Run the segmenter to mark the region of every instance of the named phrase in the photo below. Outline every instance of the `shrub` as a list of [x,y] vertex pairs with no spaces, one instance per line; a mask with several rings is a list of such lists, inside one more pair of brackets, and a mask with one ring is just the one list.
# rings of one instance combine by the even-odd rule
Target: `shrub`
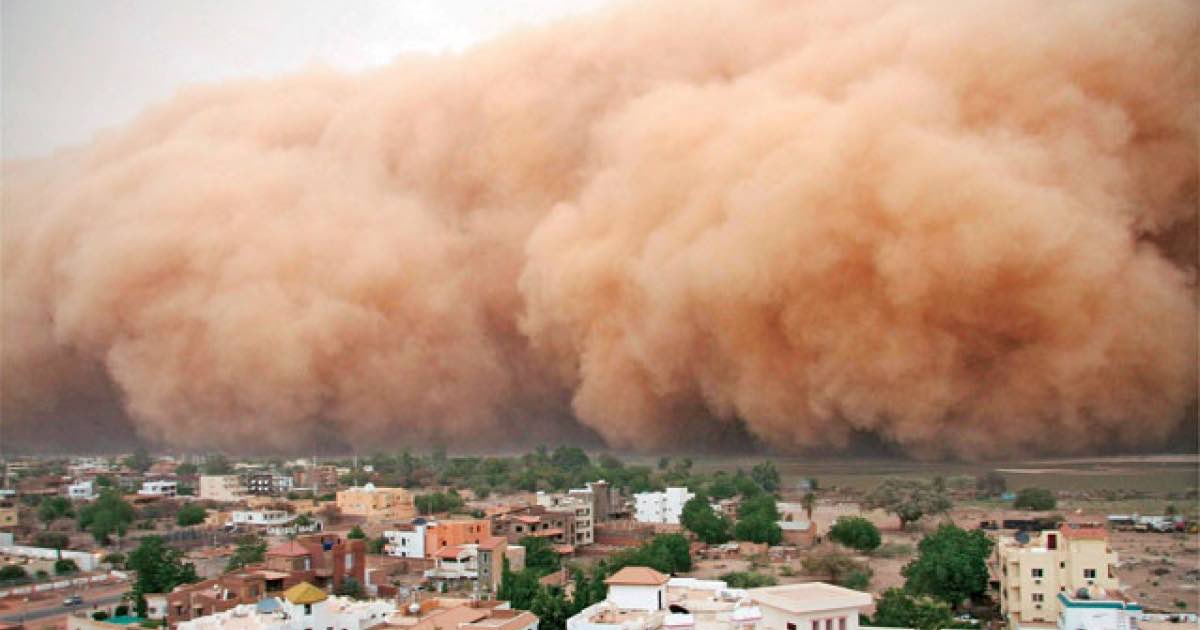
[[1042,488],[1031,488],[1020,489],[1014,502],[1014,508],[1038,511],[1042,511],[1054,509],[1056,505],[1056,499],[1053,493],[1046,489]]
[[75,561],[71,559],[59,559],[54,564],[54,570],[56,575],[64,575],[77,573],[79,569]]
[[122,604],[117,606],[114,610],[114,616],[125,616],[129,614],[129,609],[128,605]]
[[99,610],[92,613],[92,618],[97,621],[102,621],[109,618],[109,613],[103,610]]
[[755,572],[731,572],[720,576],[720,579],[724,581],[732,588],[754,588],[766,586],[773,586],[777,584],[777,579],[773,576]]
[[4,582],[21,580],[28,577],[26,570],[20,566],[11,564],[0,567],[0,582]]
[[832,527],[829,535],[831,539],[851,548],[861,551],[870,551],[880,547],[881,537],[878,528],[870,521],[861,517],[840,517]]

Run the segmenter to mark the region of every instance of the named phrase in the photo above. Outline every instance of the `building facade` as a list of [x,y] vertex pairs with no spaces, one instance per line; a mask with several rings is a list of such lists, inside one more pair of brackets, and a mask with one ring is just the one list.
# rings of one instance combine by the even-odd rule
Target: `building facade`
[[368,521],[409,520],[416,516],[412,495],[404,488],[377,487],[369,483],[361,487],[338,491],[336,497],[337,505],[343,514],[365,517]]
[[244,499],[247,493],[238,475],[201,475],[199,483],[199,497],[203,499],[227,503],[236,502]]
[[143,482],[137,494],[141,496],[170,497],[175,497],[177,494],[177,482],[173,481],[159,480],[147,481]]
[[1000,580],[1000,597],[1001,611],[1012,630],[1033,624],[1057,623],[1062,610],[1063,596],[1069,600],[1080,598],[1094,603],[1108,601],[1125,603],[1120,594],[1116,574],[1117,556],[1108,544],[1108,531],[1100,527],[1073,527],[1064,525],[1058,529],[1001,538],[995,549],[998,576]]
[[387,542],[384,549],[387,554],[398,557],[415,558],[422,558],[426,557],[425,547],[427,524],[425,520],[417,518],[412,523],[397,525],[383,532],[383,536]]
[[574,532],[570,544],[577,546],[589,545],[594,543],[594,494],[589,490],[582,490],[572,489],[567,495],[538,492],[536,496],[536,504],[551,512],[567,512],[574,515]]
[[686,488],[678,487],[668,487],[665,491],[640,493],[634,495],[635,503],[635,519],[640,522],[646,523],[679,524],[684,505],[695,495]]
[[256,496],[285,496],[292,490],[293,480],[291,476],[269,473],[250,473],[245,478],[245,485],[248,492]]

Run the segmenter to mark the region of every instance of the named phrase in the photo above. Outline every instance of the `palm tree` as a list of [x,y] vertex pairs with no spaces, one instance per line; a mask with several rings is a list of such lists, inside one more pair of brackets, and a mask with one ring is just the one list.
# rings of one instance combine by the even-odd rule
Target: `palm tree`
[[807,519],[811,522],[816,500],[815,493],[809,492],[802,497],[801,503],[806,513]]

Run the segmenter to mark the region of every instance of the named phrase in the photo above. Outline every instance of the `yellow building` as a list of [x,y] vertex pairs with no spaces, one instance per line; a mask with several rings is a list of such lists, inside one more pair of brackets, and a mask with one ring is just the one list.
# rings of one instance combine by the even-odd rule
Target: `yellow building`
[[1100,527],[1070,527],[1065,525],[1058,529],[1023,535],[1025,542],[1012,537],[1003,537],[996,548],[1001,597],[1001,611],[1011,630],[1056,626],[1065,601],[1075,601],[1082,591],[1087,593],[1082,598],[1097,601],[1122,601],[1115,572],[1117,556],[1108,544],[1108,531]]
[[15,504],[9,503],[0,503],[0,529],[8,529],[15,528],[19,523],[19,509]]
[[412,495],[403,488],[376,487],[369,483],[362,487],[338,491],[336,498],[337,506],[344,515],[362,516],[374,521],[405,520],[413,518],[416,514]]

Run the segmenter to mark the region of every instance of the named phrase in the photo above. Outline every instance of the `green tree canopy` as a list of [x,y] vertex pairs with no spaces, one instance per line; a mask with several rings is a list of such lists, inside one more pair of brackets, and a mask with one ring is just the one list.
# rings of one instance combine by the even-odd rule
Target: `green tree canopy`
[[560,557],[549,540],[541,537],[528,536],[523,538],[518,542],[526,549],[526,570],[531,571],[540,577],[550,573],[558,569],[560,565]]
[[151,593],[166,593],[179,585],[194,582],[198,579],[192,564],[183,562],[183,555],[180,551],[167,546],[161,536],[149,536],[142,539],[137,549],[130,553],[127,559],[127,567],[131,570],[136,571],[137,577],[131,592],[136,608],[137,616],[145,617],[147,606],[145,595]]
[[248,535],[240,538],[227,564],[226,571],[231,571],[239,569],[247,565],[262,562],[265,558],[267,547],[266,541],[256,535]]
[[365,597],[365,593],[361,584],[354,577],[345,577],[339,585],[334,590],[334,594],[355,599],[361,599]]
[[56,575],[69,575],[79,572],[79,567],[73,559],[57,559],[54,564],[54,570]]
[[628,566],[647,566],[663,573],[670,574],[690,571],[692,566],[690,554],[690,544],[686,538],[679,534],[662,534],[656,536],[650,541],[638,548],[619,552],[611,556],[607,568],[614,573],[621,568]]
[[871,551],[879,547],[881,543],[881,537],[878,528],[868,519],[861,517],[849,517],[843,516],[838,519],[830,530],[829,536],[833,540],[853,549],[866,552]]
[[73,507],[71,502],[68,498],[60,496],[53,496],[45,499],[38,505],[38,517],[48,528],[51,523],[58,519],[74,515]]
[[176,475],[181,476],[189,476],[196,475],[198,471],[198,467],[194,464],[190,463],[181,463],[176,468]]
[[179,526],[191,526],[203,523],[207,515],[206,509],[201,505],[194,503],[187,503],[179,509],[176,515],[176,521]]
[[144,446],[140,445],[135,448],[134,453],[123,460],[123,464],[127,467],[140,473],[146,472],[153,464],[154,460]]
[[1030,487],[1019,490],[1014,502],[1014,508],[1037,511],[1053,510],[1056,506],[1056,496],[1050,491],[1043,488]]
[[981,498],[995,497],[1004,494],[1007,490],[1007,486],[1006,477],[997,471],[991,470],[975,479],[975,491],[977,496]]
[[228,459],[222,453],[214,453],[207,456],[202,468],[203,474],[208,475],[224,475],[232,473],[233,468]]
[[359,525],[355,524],[352,528],[347,535],[348,539],[365,539],[367,538],[366,534]]
[[730,572],[720,576],[720,579],[725,582],[730,588],[755,588],[767,586],[773,586],[777,584],[777,579],[772,575],[753,572]]
[[703,491],[697,491],[694,497],[684,505],[681,516],[681,522],[684,527],[693,532],[703,541],[708,544],[717,544],[727,542],[730,538],[731,525],[725,516],[714,511],[710,505],[707,497]]
[[932,596],[948,604],[956,609],[965,599],[985,593],[988,585],[988,573],[986,562],[994,543],[980,530],[966,531],[950,523],[939,527],[934,533],[924,537],[918,545],[918,557],[903,568],[902,574],[906,579],[906,589],[915,594]]
[[773,493],[778,490],[781,482],[780,475],[773,462],[767,460],[753,467],[751,471],[751,477],[760,488],[769,493]]
[[713,498],[718,500],[732,498],[739,492],[732,477],[724,471],[718,471],[713,477],[708,486],[708,494]]
[[134,508],[125,501],[118,490],[105,490],[93,503],[81,509],[79,515],[79,522],[80,528],[91,533],[98,544],[109,544],[111,534],[123,535],[136,516]]
[[954,626],[954,620],[952,609],[946,604],[928,597],[915,597],[899,588],[889,588],[877,599],[875,615],[862,623],[881,627],[912,628],[919,630],[940,630]]
[[737,540],[774,545],[779,544],[782,540],[782,531],[778,524],[780,516],[774,496],[767,494],[761,494],[750,498],[745,498],[739,506],[737,523],[734,528],[734,535]]
[[865,504],[869,508],[879,508],[894,514],[899,518],[902,529],[926,515],[938,514],[948,511],[952,504],[944,489],[936,485],[915,480],[889,479],[873,490],[866,498]]

